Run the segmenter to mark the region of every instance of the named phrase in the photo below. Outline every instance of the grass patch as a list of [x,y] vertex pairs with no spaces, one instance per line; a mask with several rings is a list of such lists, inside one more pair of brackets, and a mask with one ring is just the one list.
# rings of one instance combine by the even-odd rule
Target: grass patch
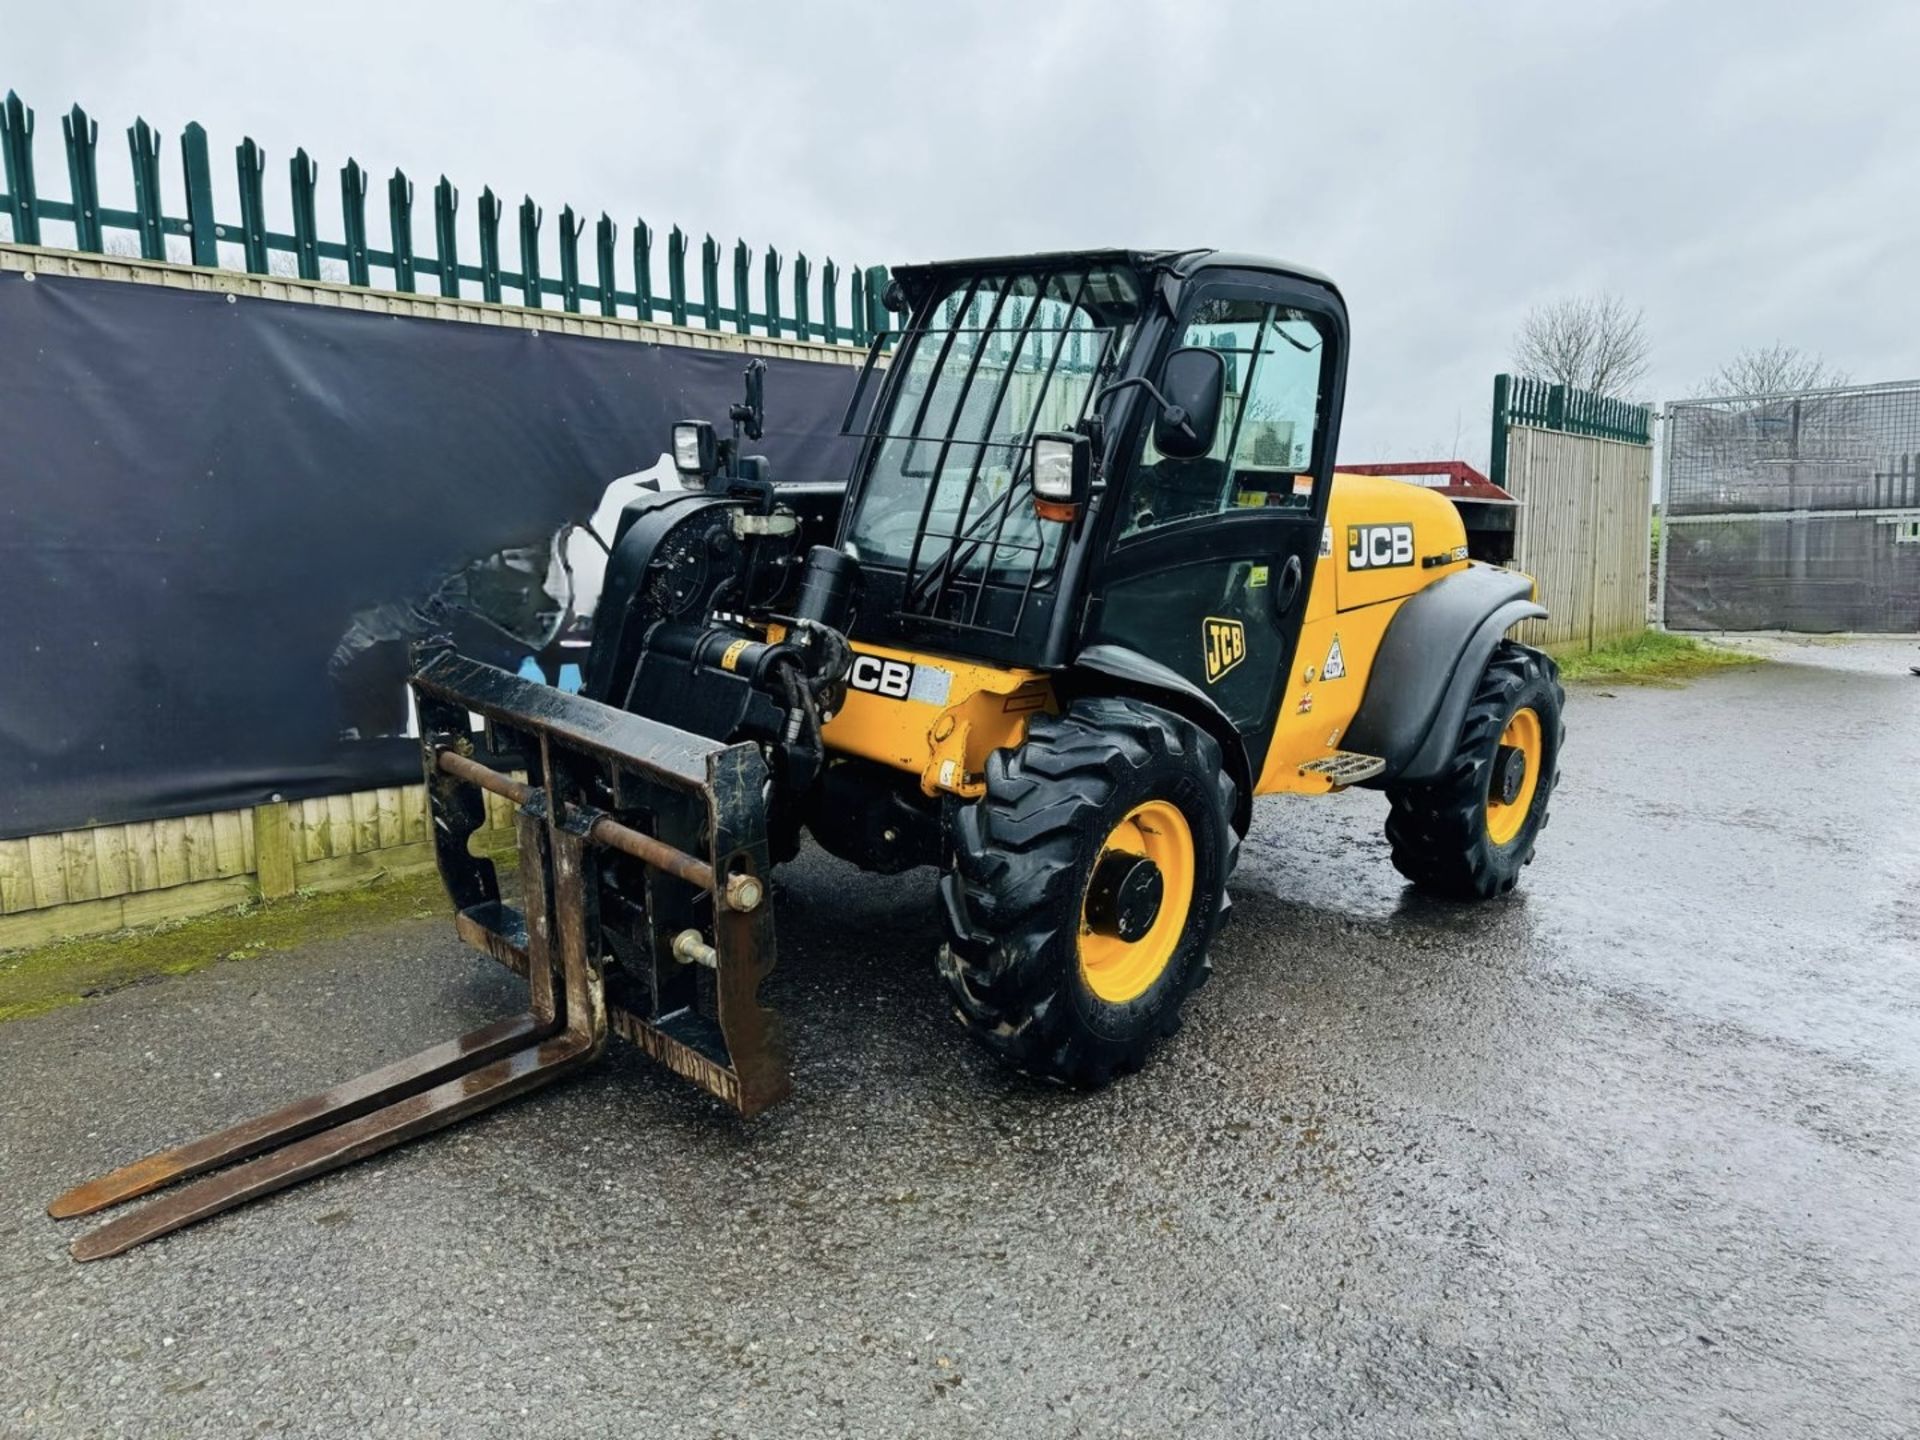
[[39,1014],[161,976],[183,974],[222,960],[244,960],[292,949],[311,942],[375,928],[402,919],[448,914],[449,907],[436,870],[399,878],[386,878],[346,891],[299,896],[175,922],[152,929],[57,942],[0,955],[0,1022]]
[[1665,632],[1650,630],[1612,642],[1591,653],[1570,654],[1557,658],[1563,679],[1571,681],[1606,681],[1626,683],[1676,682],[1719,670],[1763,663],[1764,657]]

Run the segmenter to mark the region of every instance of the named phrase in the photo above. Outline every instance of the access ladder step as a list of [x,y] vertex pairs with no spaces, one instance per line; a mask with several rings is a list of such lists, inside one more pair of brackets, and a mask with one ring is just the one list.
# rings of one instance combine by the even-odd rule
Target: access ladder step
[[1344,751],[1335,751],[1299,766],[1301,774],[1321,775],[1337,787],[1351,786],[1373,778],[1384,772],[1387,763],[1380,757]]

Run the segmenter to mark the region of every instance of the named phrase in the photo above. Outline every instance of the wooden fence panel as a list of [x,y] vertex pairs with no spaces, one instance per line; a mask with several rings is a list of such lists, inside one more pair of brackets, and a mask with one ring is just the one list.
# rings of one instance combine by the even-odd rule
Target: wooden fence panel
[[0,841],[0,914],[10,914],[31,909],[36,907],[28,841],[20,840]]
[[402,843],[402,826],[399,812],[401,792],[396,788],[383,788],[374,792],[377,817],[377,839],[376,848],[384,849],[394,847]]
[[102,898],[111,898],[129,893],[134,889],[125,826],[104,826],[94,829],[98,892]]
[[125,826],[131,892],[144,892],[160,888],[161,884],[154,822],[137,822]]
[[100,892],[97,851],[92,830],[69,831],[61,836],[61,863],[67,898],[70,903],[100,898]]
[[[277,898],[298,890],[331,890],[430,869],[434,862],[425,786],[417,784],[261,807],[0,841],[0,950],[174,920],[262,898]],[[504,857],[512,852],[514,806],[488,793],[485,825],[475,845]],[[274,874],[259,874],[259,829],[264,817],[286,830],[287,848],[270,858]]]
[[223,878],[247,873],[244,835],[251,827],[247,811],[222,811],[211,815],[212,841],[215,876]]
[[407,785],[401,792],[400,811],[401,829],[400,844],[424,843],[429,837],[430,830],[429,809],[425,784]]
[[219,878],[214,822],[212,814],[202,814],[188,817],[185,822],[187,838],[186,855],[189,878],[195,882]]
[[1550,618],[1528,623],[1521,633],[1528,642],[1549,647],[1594,647],[1645,628],[1649,572],[1651,447],[1595,437],[1518,425],[1509,427],[1506,444],[1506,486],[1519,502],[1514,566],[1534,576]]

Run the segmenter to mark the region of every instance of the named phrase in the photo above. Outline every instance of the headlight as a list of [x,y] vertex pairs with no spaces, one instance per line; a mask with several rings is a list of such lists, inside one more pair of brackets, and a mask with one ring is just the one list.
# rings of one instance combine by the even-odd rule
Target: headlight
[[712,473],[717,465],[716,443],[712,426],[706,421],[688,421],[675,424],[672,430],[673,459],[676,468],[681,474],[704,478]]
[[1089,437],[1075,432],[1049,432],[1033,436],[1030,452],[1030,468],[1033,510],[1039,519],[1057,522],[1075,522],[1090,499],[1092,468],[1092,444]]
[[1072,437],[1043,435],[1035,437],[1033,444],[1032,484],[1035,495],[1041,499],[1058,503],[1070,503],[1074,501],[1075,446]]

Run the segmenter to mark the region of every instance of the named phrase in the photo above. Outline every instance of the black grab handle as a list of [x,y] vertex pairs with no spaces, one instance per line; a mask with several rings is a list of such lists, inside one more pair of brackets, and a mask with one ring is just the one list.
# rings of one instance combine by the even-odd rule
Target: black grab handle
[[1294,554],[1288,556],[1283,567],[1282,574],[1274,593],[1275,615],[1283,617],[1289,612],[1297,599],[1302,586],[1304,570],[1300,555]]

